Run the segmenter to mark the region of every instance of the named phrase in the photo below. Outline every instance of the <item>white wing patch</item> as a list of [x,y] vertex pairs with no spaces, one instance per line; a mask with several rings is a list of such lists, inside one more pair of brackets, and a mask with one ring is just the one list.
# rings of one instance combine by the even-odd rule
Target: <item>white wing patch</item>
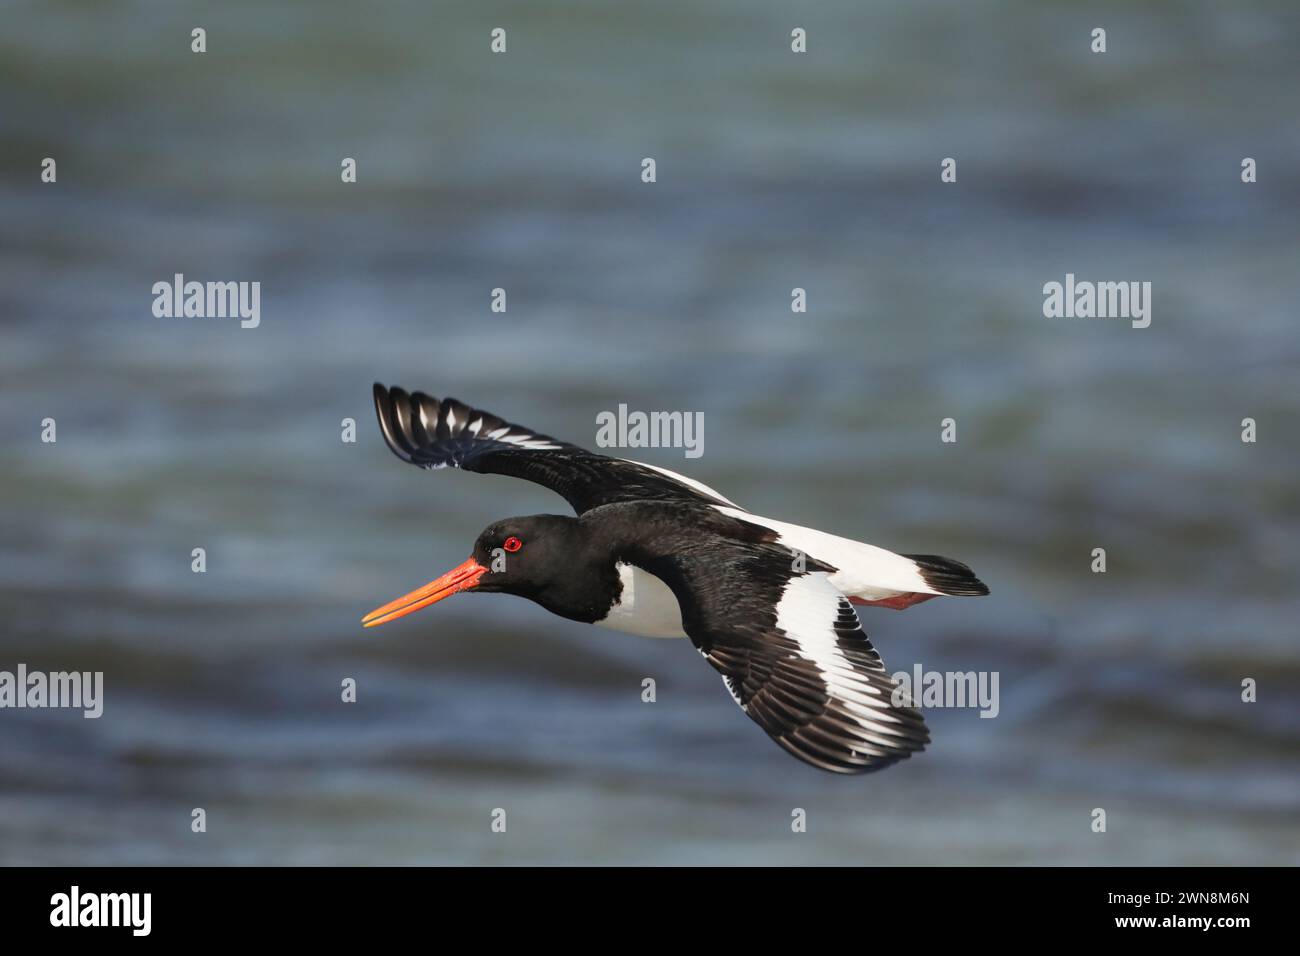
[[508,425],[491,433],[487,437],[494,440],[507,443],[532,450],[560,450],[563,446],[538,437],[529,433],[517,432],[512,432]]
[[804,527],[783,522],[731,508],[717,507],[720,513],[770,529],[778,534],[778,544],[833,566],[838,569],[829,579],[831,585],[844,594],[869,600],[878,600],[907,593],[942,594],[928,585],[913,560],[875,546]]
[[665,468],[627,459],[618,459],[659,473],[695,490],[703,493],[719,501],[724,502],[740,512],[745,516],[749,514],[720,493],[701,482],[679,474]]
[[[857,630],[856,616],[841,592],[832,586],[826,572],[815,572],[788,580],[777,606],[777,627],[797,644],[799,655],[817,667],[827,685],[827,694],[848,712],[868,740],[887,748],[894,739],[889,729],[904,722],[893,712],[890,696],[879,680],[871,681],[860,666],[850,662],[839,646],[835,623],[844,609],[851,615]],[[886,672],[882,662],[870,669],[882,675]]]

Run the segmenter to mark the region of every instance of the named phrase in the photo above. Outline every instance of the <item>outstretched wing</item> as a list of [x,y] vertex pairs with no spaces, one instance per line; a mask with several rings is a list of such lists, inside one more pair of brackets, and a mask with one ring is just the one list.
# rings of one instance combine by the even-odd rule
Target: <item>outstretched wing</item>
[[893,698],[897,686],[864,632],[849,600],[830,583],[826,571],[794,572],[785,550],[750,545],[749,552],[721,562],[698,555],[652,561],[652,568],[674,591],[682,608],[684,629],[697,648],[716,670],[741,709],[789,753],[821,769],[842,773],[860,773],[884,768],[923,749],[930,739],[921,713]]
[[689,500],[739,507],[705,485],[661,468],[597,454],[514,424],[452,398],[437,399],[418,391],[413,393],[375,383],[374,400],[381,430],[390,449],[403,460],[430,469],[453,467],[475,472],[512,476],[542,484],[563,496],[578,514],[611,503],[644,500]]

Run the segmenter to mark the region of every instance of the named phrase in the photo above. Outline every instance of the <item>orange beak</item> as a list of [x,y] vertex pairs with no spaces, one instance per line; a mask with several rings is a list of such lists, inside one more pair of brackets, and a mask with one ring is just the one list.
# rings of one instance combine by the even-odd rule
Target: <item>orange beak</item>
[[362,621],[365,628],[377,626],[407,615],[444,599],[460,591],[476,586],[480,577],[490,569],[478,564],[472,557],[459,566],[426,585],[370,612]]

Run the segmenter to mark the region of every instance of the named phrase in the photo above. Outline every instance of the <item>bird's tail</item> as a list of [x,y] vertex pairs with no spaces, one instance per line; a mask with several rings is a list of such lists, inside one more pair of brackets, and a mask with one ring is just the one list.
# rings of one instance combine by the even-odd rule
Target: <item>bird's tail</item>
[[941,556],[931,555],[906,554],[901,556],[914,562],[918,572],[931,590],[939,594],[953,596],[981,596],[989,594],[989,589],[974,573],[971,568],[961,562]]

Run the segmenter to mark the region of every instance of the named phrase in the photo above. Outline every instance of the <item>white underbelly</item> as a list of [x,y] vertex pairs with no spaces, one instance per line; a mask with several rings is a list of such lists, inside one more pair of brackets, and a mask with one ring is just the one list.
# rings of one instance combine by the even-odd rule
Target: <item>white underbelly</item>
[[680,607],[674,594],[659,578],[635,566],[620,563],[617,567],[623,587],[619,599],[604,619],[596,622],[597,626],[642,636],[658,638],[680,638],[686,636],[682,628]]

